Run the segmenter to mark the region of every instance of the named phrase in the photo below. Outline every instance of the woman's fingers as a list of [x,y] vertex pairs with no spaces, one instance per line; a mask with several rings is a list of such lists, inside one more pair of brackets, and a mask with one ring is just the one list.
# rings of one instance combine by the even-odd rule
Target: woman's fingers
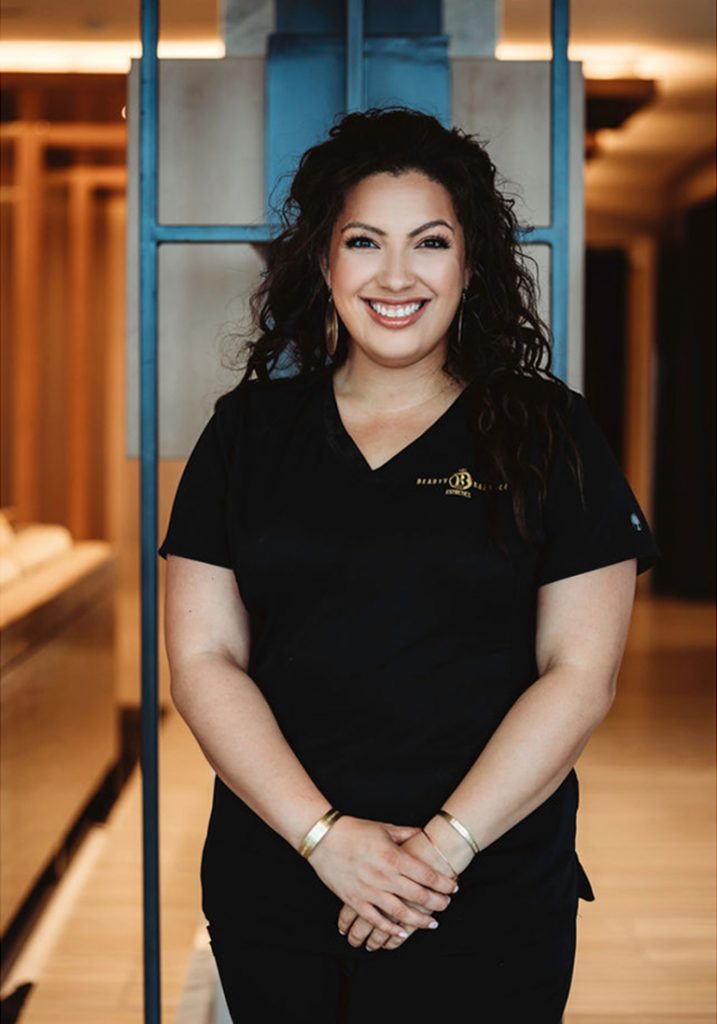
[[[339,914],[338,929],[341,934],[345,934],[350,944],[355,947],[361,946],[374,931],[375,935],[370,947],[375,950],[389,938],[395,938],[398,944],[407,938],[419,927],[429,927],[431,918],[419,908],[411,908],[397,899],[396,906],[404,912],[401,917],[386,912],[371,904],[366,904],[362,913],[358,913],[351,905],[344,904]],[[403,917],[407,913],[412,914],[417,923],[413,925],[403,923]]]
[[337,924],[339,932],[346,936],[354,922],[359,916],[357,912],[349,905],[344,903],[340,911]]
[[408,903],[412,903],[427,913],[446,910],[451,901],[451,896],[426,889],[418,883],[401,875],[396,885],[396,895]]
[[[380,898],[380,910],[390,920],[398,921],[404,930],[408,927],[434,929],[438,927],[438,922],[429,911],[395,896],[391,893],[381,893]],[[391,934],[396,934],[396,927],[389,929]]]
[[[430,915],[433,910],[444,910],[449,903],[448,894],[455,886],[453,879],[431,864],[409,853],[408,849],[422,831],[415,826],[400,826],[354,819],[349,816],[343,823],[343,832],[332,828],[325,841],[319,844],[311,858],[318,875],[356,914],[352,919],[347,909],[338,923],[340,932],[353,933],[352,945],[363,942],[373,928],[388,936],[408,938],[407,928],[438,928],[438,922]],[[355,932],[356,916],[365,920]],[[399,839],[406,845],[395,845]]]
[[[387,940],[392,938],[397,944],[401,944],[405,940],[397,936],[392,936],[387,932],[381,929],[373,927],[363,918],[357,915],[347,934],[347,941],[356,948],[363,945],[369,951],[374,951],[383,947]],[[414,930],[409,928],[407,931],[410,935]]]
[[383,823],[391,838],[395,842],[400,844],[406,841],[422,831],[419,827],[409,826],[398,826],[388,823]]
[[400,872],[420,885],[438,892],[448,894],[453,892],[456,887],[455,879],[436,869],[429,864],[408,852],[406,847],[402,845],[397,863]]
[[373,950],[382,948],[388,950],[394,950],[403,944],[407,938],[414,934],[417,929],[407,926],[405,930],[407,934],[405,939],[394,935],[390,935],[383,931],[375,928],[369,933],[364,943],[367,949]]
[[[408,935],[403,920],[409,913],[424,920],[426,916],[411,910],[400,900],[393,900],[394,911],[387,910],[385,905],[391,894],[376,892],[376,903],[356,901],[357,916],[362,917],[371,928],[378,928],[388,934],[404,938]],[[397,908],[399,913],[394,912]]]
[[[403,851],[409,858],[393,865],[400,871],[407,868],[406,873],[400,874],[394,892],[377,891],[375,904],[368,904],[368,910],[361,913],[345,902],[339,915],[339,929],[353,947],[363,946],[370,951],[381,949],[392,950],[397,948],[420,927],[439,926],[430,913],[434,910],[444,910],[450,903],[450,896],[444,890],[450,885],[452,891],[456,886],[455,880],[444,875],[442,865],[424,860],[425,856],[436,856],[434,852],[421,844],[416,857],[409,854],[413,839],[421,830],[411,830],[413,835],[401,837],[407,845]],[[392,838],[396,841],[404,827],[383,824],[394,833]],[[383,915],[389,927],[377,923],[374,914]],[[402,929],[403,935],[396,934],[398,927]]]
[[[369,951],[374,951],[383,948],[390,936],[385,932],[379,929],[374,928],[370,932],[365,941],[365,948]],[[405,941],[396,936],[394,936],[399,943]]]
[[[418,832],[415,827],[394,826],[344,815],[330,830],[328,834],[316,847],[310,856],[310,862],[323,882],[344,902],[351,906],[373,926],[394,935],[400,934],[403,924],[419,927],[424,923],[415,911],[410,911],[404,902],[392,893],[403,873],[414,879],[421,869],[426,879],[436,885],[439,873],[423,862],[402,853],[402,846],[396,844],[388,832],[393,828],[400,836],[411,830],[415,833],[405,842],[413,842]],[[402,872],[399,858],[408,861],[408,870]],[[402,923],[392,925],[390,917]]]
[[357,948],[363,945],[365,941],[374,930],[373,926],[364,918],[359,916],[352,925],[347,935],[347,940],[353,947]]
[[[384,950],[390,951],[399,948],[406,940],[400,938],[396,936],[389,936],[383,947]],[[414,930],[410,928],[406,930],[409,932],[409,936],[414,933]]]
[[405,927],[406,938],[402,938],[394,935],[390,935],[383,931],[375,928],[371,931],[365,941],[366,948],[371,951],[382,948],[389,950],[396,949],[405,942],[408,937],[415,933],[416,929],[410,926]]
[[[397,936],[388,935],[381,948],[387,951],[391,951],[396,949],[403,945],[408,940]],[[418,930],[409,926],[405,929],[409,938]],[[368,937],[367,942],[371,942],[374,933]]]
[[[347,941],[352,945],[357,947],[363,944],[365,940],[369,949],[373,950],[381,947],[390,936],[387,932],[373,927],[363,918],[354,911],[348,904],[344,904],[339,914],[338,927],[339,931],[347,937]],[[399,943],[403,941],[398,936],[394,936]]]

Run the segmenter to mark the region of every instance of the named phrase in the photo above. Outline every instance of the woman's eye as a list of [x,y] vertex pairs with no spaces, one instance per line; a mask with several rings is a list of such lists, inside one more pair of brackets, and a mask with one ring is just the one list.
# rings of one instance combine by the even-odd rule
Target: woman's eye
[[346,240],[345,244],[347,248],[358,248],[363,247],[353,243],[365,242],[373,242],[373,240],[365,236],[355,236]]
[[[437,246],[431,245],[427,248],[449,248],[450,244],[447,240],[440,236],[431,236],[424,239],[419,244],[419,248],[426,243],[438,243]],[[366,236],[353,236],[345,241],[346,247],[351,249],[364,248],[357,243],[364,242],[368,242],[374,245],[374,240]]]
[[[435,242],[439,243],[439,247],[444,248],[449,248],[450,244],[447,240],[440,236],[433,236],[423,239],[421,245],[424,242]],[[433,248],[433,246],[430,247]]]

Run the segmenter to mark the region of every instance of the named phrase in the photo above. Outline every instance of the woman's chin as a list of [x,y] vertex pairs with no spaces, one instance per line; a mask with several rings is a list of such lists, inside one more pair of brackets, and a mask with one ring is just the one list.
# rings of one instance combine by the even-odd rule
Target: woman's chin
[[413,364],[429,355],[439,343],[431,345],[417,344],[415,339],[403,339],[396,337],[378,345],[369,341],[356,343],[366,357],[379,364],[389,367],[399,367]]

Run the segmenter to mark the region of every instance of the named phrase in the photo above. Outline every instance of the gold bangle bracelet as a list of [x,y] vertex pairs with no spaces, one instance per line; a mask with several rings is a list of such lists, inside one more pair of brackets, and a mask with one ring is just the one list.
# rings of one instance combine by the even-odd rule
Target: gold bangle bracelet
[[342,816],[342,812],[335,809],[331,808],[310,828],[301,843],[298,849],[299,854],[306,859],[335,822]]
[[453,867],[448,859],[435,842],[431,838],[423,827],[421,831],[438,853],[446,864],[447,864],[452,873],[454,878],[458,878],[458,873]]
[[479,853],[480,849],[468,829],[457,819],[444,809],[440,809],[437,813],[445,819],[462,837],[470,846],[474,853]]

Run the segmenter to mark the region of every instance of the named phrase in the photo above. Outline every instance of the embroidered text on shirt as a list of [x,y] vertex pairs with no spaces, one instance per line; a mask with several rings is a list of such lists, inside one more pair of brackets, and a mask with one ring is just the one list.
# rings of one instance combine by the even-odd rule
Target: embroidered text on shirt
[[470,472],[464,467],[444,477],[416,477],[416,485],[432,485],[449,484],[444,493],[470,498],[472,488],[483,491],[494,490],[508,490],[508,484],[493,484],[481,482],[474,480]]

